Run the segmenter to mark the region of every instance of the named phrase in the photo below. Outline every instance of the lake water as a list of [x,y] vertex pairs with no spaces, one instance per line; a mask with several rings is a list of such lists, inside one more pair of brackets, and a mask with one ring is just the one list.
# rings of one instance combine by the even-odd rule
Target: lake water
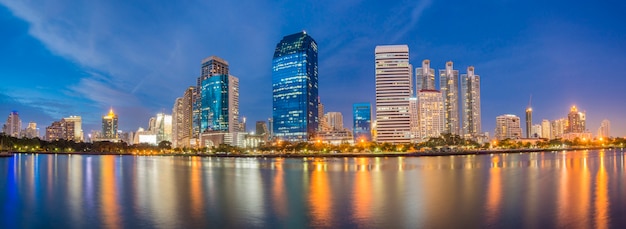
[[11,158],[0,158],[0,228],[296,228],[310,227],[321,228],[626,228],[626,159],[622,150],[602,150],[468,156],[362,158],[308,158],[304,159],[222,158],[167,156],[115,156],[19,154]]

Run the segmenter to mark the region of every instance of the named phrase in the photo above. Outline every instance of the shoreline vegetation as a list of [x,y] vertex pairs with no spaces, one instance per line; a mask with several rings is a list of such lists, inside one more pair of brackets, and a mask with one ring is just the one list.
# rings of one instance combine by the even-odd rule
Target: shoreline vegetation
[[171,142],[163,141],[156,145],[144,144],[129,144],[125,142],[77,142],[66,140],[45,141],[38,138],[16,138],[0,133],[0,157],[9,157],[16,153],[60,154],[105,155],[141,155],[186,156],[231,157],[259,157],[264,158],[278,157],[293,158],[316,157],[404,157],[473,155],[519,153],[568,151],[575,150],[622,149],[626,146],[626,138],[619,138],[575,139],[571,140],[557,139],[521,139],[517,140],[509,139],[488,142],[480,144],[473,141],[464,139],[457,135],[443,134],[439,137],[430,139],[424,142],[418,143],[396,144],[372,142],[362,140],[352,144],[345,143],[338,145],[332,145],[319,140],[306,142],[291,142],[278,139],[261,144],[257,147],[243,148],[222,144],[214,147],[194,148],[173,148]]

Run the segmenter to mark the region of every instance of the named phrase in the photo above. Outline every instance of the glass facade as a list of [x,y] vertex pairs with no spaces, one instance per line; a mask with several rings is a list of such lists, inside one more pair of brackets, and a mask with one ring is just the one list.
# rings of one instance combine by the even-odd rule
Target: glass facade
[[229,79],[228,75],[214,75],[203,80],[201,85],[200,128],[201,132],[210,131],[229,131]]
[[273,94],[273,132],[274,136],[282,139],[294,141],[307,140],[315,134],[319,125],[318,108],[318,52],[317,45],[313,38],[304,32],[298,33],[286,36],[277,44],[273,58],[272,78]]
[[370,103],[354,103],[353,106],[353,128],[354,134],[353,132],[354,139],[357,143],[361,140],[370,141],[372,140],[371,131],[371,107]]

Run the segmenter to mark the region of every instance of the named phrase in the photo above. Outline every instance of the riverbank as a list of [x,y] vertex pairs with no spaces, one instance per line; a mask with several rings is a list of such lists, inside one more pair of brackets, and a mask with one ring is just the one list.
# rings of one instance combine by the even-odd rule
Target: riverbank
[[325,158],[354,157],[423,157],[446,156],[457,156],[474,155],[497,154],[526,153],[544,152],[565,151],[614,149],[616,147],[587,147],[583,148],[566,148],[558,149],[554,148],[544,149],[504,149],[482,150],[443,151],[429,151],[407,152],[392,152],[370,153],[283,153],[261,154],[238,154],[234,153],[230,154],[216,154],[194,153],[176,153],[154,154],[110,153],[112,152],[12,152],[6,155],[9,157],[16,153],[56,154],[69,155],[122,155],[145,156],[189,156],[212,157],[230,157],[234,158],[238,157],[243,158],[299,158],[316,157]]

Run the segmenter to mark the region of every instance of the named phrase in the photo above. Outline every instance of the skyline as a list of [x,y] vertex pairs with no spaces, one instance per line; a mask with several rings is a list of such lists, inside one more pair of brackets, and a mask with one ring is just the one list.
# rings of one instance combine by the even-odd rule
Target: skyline
[[[494,135],[495,117],[504,114],[513,114],[523,117],[529,95],[533,94],[533,124],[565,117],[570,106],[575,105],[588,113],[588,130],[594,134],[603,119],[611,120],[613,136],[626,136],[626,121],[620,115],[626,108],[621,100],[626,94],[619,86],[626,81],[623,76],[626,66],[619,65],[626,62],[625,28],[619,24],[625,3],[568,3],[568,9],[555,10],[559,3],[542,4],[500,3],[489,5],[470,3],[443,4],[430,1],[421,1],[414,5],[376,5],[355,1],[332,4],[321,2],[276,3],[254,2],[250,8],[236,8],[240,4],[223,2],[207,5],[188,3],[166,3],[172,5],[148,6],[142,11],[136,6],[113,3],[83,3],[69,8],[68,1],[55,4],[0,1],[0,31],[8,36],[0,39],[0,73],[5,81],[0,87],[0,112],[18,111],[24,122],[34,121],[43,127],[63,117],[74,115],[82,116],[85,131],[97,130],[107,109],[113,106],[120,119],[120,130],[131,131],[147,126],[149,118],[159,112],[170,112],[176,98],[181,96],[200,74],[198,67],[202,59],[215,54],[229,61],[232,73],[240,78],[241,92],[240,116],[252,123],[271,117],[271,65],[273,49],[281,37],[303,30],[315,37],[319,47],[319,93],[326,111],[343,112],[345,126],[351,126],[352,103],[367,102],[374,104],[374,46],[390,44],[408,44],[410,51],[410,62],[415,68],[425,59],[429,59],[431,68],[439,71],[451,59],[461,74],[471,64],[481,77],[482,130]],[[451,10],[458,17],[446,18],[439,17],[444,10]],[[463,17],[461,12],[474,11],[471,18]],[[209,18],[203,14],[202,9],[210,9]],[[203,32],[202,28],[212,27],[216,29]],[[497,23],[490,20],[494,17],[501,19]],[[242,19],[239,14],[250,15]],[[224,33],[228,36],[213,36]]]

